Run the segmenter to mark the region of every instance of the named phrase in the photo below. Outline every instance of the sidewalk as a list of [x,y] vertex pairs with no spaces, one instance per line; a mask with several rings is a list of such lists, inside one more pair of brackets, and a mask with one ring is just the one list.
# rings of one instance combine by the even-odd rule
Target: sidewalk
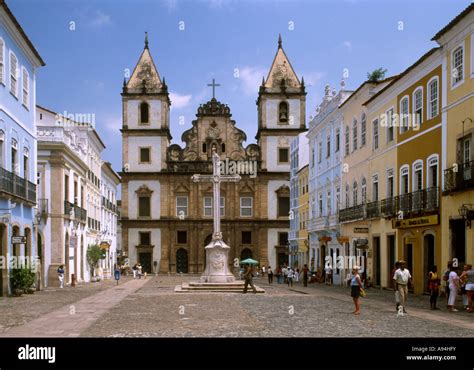
[[[140,288],[151,279],[139,279],[122,282],[116,286],[113,280],[114,285],[108,284],[98,291],[93,291],[91,295],[81,299],[72,301],[58,309],[42,314],[38,317],[21,325],[8,328],[1,333],[0,336],[5,337],[78,337],[82,331],[88,327],[107,311],[127,296],[131,294]],[[75,292],[71,289],[69,289],[68,295]]]

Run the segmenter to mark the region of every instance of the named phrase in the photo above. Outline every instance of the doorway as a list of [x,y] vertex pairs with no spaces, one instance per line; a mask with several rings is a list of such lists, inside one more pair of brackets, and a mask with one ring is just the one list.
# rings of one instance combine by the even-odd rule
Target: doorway
[[[412,243],[409,243],[405,244],[405,256],[406,266],[412,276],[412,279],[415,280],[413,268],[413,245]],[[412,286],[408,289],[411,291],[413,290],[413,286]]]
[[[435,264],[435,238],[432,234],[428,234],[424,236],[424,268],[423,272],[424,274],[424,278],[429,276],[428,275],[429,271],[432,271],[432,269]],[[428,289],[427,284],[423,284],[423,291],[428,293]]]
[[151,252],[142,252],[140,253],[139,254],[139,263],[141,264],[143,273],[144,272],[151,273],[152,271],[152,266],[151,259],[152,261],[152,256]]
[[457,258],[458,262],[460,265],[466,262],[466,230],[465,221],[461,219],[457,220],[450,220],[451,240],[451,259]]
[[380,245],[380,237],[373,237],[373,245],[375,265],[374,268],[374,280],[373,282],[375,286],[380,286],[381,284],[381,266]]
[[395,270],[396,255],[395,240],[395,235],[388,235],[387,237],[388,253],[389,254],[387,270],[388,274],[388,283],[387,285],[393,288],[394,288],[393,277]]
[[252,251],[248,248],[246,248],[241,251],[240,259],[241,261],[250,258],[252,258]]
[[[1,224],[0,225],[0,255],[5,257],[7,254],[7,247],[8,243],[6,241],[6,229],[5,225]],[[3,287],[4,280],[4,276],[5,274],[5,279],[7,282],[7,269],[2,269],[0,272],[0,296],[3,296],[8,294],[8,290],[4,291],[4,285]]]
[[177,268],[176,272],[179,273],[188,273],[188,252],[183,248],[181,248],[177,250],[176,255],[176,264]]

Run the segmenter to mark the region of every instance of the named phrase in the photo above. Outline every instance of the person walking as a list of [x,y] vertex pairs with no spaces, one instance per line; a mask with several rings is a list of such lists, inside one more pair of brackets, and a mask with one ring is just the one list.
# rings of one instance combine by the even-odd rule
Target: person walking
[[280,284],[281,283],[280,278],[281,280],[281,266],[279,266],[276,268],[275,275],[277,279],[277,284]]
[[353,268],[351,281],[350,286],[351,284],[351,296],[353,299],[355,309],[352,314],[359,315],[360,313],[360,294],[362,287],[362,282],[360,276],[358,272],[359,270],[359,266],[354,266]]
[[287,283],[288,282],[287,278],[288,280],[288,268],[285,263],[282,269],[283,281],[283,283]]
[[474,311],[473,299],[474,297],[474,271],[471,264],[467,264],[467,269],[465,272],[466,278],[467,276],[466,285],[466,292],[468,300],[468,312],[473,313]]
[[300,272],[299,268],[297,268],[296,267],[294,276],[294,280],[297,284],[298,282],[299,284]]
[[332,267],[329,265],[327,265],[325,269],[325,281],[326,285],[332,285]]
[[402,307],[404,313],[407,313],[406,309],[406,305],[408,293],[408,284],[411,284],[411,275],[408,269],[406,269],[406,262],[402,260],[403,261],[399,261],[400,268],[395,271],[393,278],[396,284],[396,288],[400,295],[400,304]]
[[294,271],[291,267],[288,268],[287,279],[288,287],[293,287],[293,281],[295,272]]
[[273,282],[273,272],[270,265],[269,267],[268,265],[267,269],[267,273],[268,279],[269,284],[272,284]]
[[247,293],[248,284],[249,285],[250,285],[253,291],[253,293],[257,293],[257,291],[253,283],[253,272],[251,266],[248,264],[247,263],[246,269],[244,275],[243,274],[245,284],[244,285],[244,289],[243,294]]
[[136,279],[137,273],[137,264],[134,264],[132,268],[133,275],[133,279]]
[[454,307],[455,305],[457,295],[459,287],[460,287],[460,280],[455,268],[451,263],[450,271],[448,279],[449,288],[448,309],[449,311],[453,312],[457,312],[458,310]]
[[64,266],[62,265],[60,265],[57,270],[58,277],[60,285],[60,288],[63,289],[64,287]]
[[140,263],[138,263],[137,268],[137,274],[139,279],[141,279],[142,275],[142,267]]
[[[392,288],[394,289],[395,293],[394,292],[396,306],[396,310],[398,313],[398,308],[400,305],[400,294],[396,286],[396,284],[395,280],[392,279]],[[391,273],[391,276],[394,276],[395,272],[399,269],[400,265],[401,264],[397,261],[395,264],[395,266]]]
[[446,303],[448,306],[449,297],[450,293],[449,282],[448,283],[449,278],[450,270],[451,272],[452,262],[450,261],[448,261],[447,266],[447,270],[444,271],[443,276],[443,280],[445,283],[445,287]]
[[308,281],[308,275],[309,271],[307,265],[305,264],[302,270],[303,276],[303,281],[304,287],[307,287]]
[[437,268],[436,264],[428,274],[428,289],[430,293],[430,302],[431,310],[437,310],[438,308],[436,307],[438,295],[439,295],[439,290],[440,280],[438,276],[437,269]]

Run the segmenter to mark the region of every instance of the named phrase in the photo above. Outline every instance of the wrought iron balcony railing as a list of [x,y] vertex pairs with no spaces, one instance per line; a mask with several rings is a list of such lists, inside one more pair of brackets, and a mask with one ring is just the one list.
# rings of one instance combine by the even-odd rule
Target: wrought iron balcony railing
[[9,171],[5,169],[0,167],[0,191],[8,193],[14,196],[19,197],[33,203],[36,203],[36,184],[26,180]]
[[84,209],[67,201],[64,201],[64,214],[72,216],[77,220],[78,220],[84,223],[87,221],[87,211]]
[[380,217],[380,201],[375,201],[366,204],[366,218],[369,219],[376,218]]
[[420,190],[385,199],[381,201],[381,217],[390,218],[398,216],[398,212],[403,212],[403,217],[439,210],[439,187],[431,187],[429,188]]
[[343,222],[355,220],[364,218],[364,211],[365,205],[361,204],[362,205],[358,205],[351,207],[339,210],[339,222]]
[[474,188],[474,161],[468,161],[470,162],[465,162],[447,169],[444,171],[445,181],[445,186],[444,191],[445,193],[460,191]]

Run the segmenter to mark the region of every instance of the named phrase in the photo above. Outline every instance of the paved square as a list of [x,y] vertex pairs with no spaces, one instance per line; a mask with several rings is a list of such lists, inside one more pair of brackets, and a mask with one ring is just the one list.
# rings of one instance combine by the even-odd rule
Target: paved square
[[[174,286],[199,276],[157,276],[139,280],[125,279],[116,287],[109,281],[82,288],[40,292],[32,296],[8,299],[8,304],[0,303],[1,336],[42,336],[123,337],[451,337],[474,336],[474,317],[466,312],[450,313],[443,308],[439,311],[429,311],[429,298],[425,296],[409,296],[408,315],[397,317],[393,301],[393,292],[371,289],[362,301],[362,315],[352,316],[353,305],[348,288],[342,287],[310,284],[306,289],[299,283],[290,288],[283,284],[273,284],[269,286],[265,279],[255,279],[256,284],[266,289],[265,294],[215,293],[174,293]],[[27,305],[33,303],[43,308],[36,317],[25,316]],[[6,309],[16,312],[17,322],[5,323]],[[62,298],[63,306],[57,308],[58,297]]]

